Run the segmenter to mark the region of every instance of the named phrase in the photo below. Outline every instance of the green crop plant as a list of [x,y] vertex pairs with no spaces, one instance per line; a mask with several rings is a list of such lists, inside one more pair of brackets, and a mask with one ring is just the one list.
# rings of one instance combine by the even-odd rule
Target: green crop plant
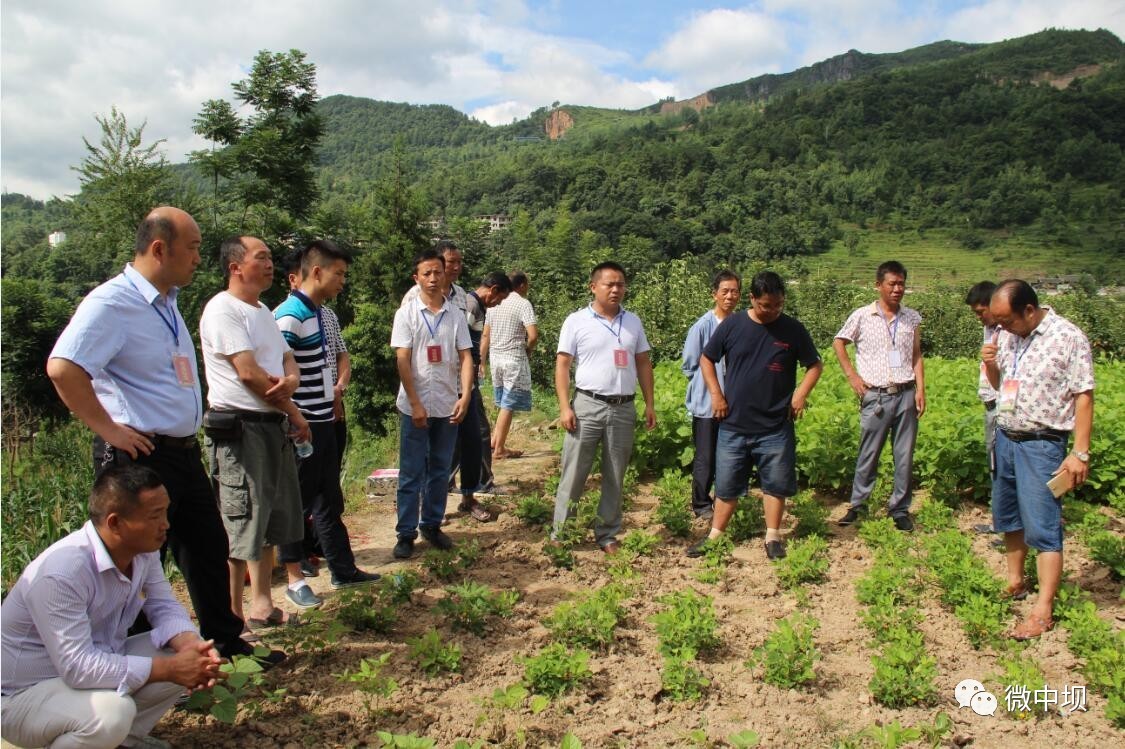
[[1037,711],[1034,696],[1035,692],[1046,687],[1045,677],[1037,663],[1032,658],[1016,653],[1001,658],[998,663],[1002,670],[995,678],[1002,686],[1003,693],[1013,693],[1021,691],[1029,696],[1026,705],[1020,704],[1019,700],[1001,700],[1008,715],[1017,720],[1025,720],[1042,717],[1044,713],[1041,709]]
[[591,652],[581,649],[571,650],[561,643],[552,643],[544,648],[535,656],[518,659],[524,668],[526,686],[534,693],[551,697],[556,697],[574,688],[593,677],[588,665]]
[[381,742],[380,749],[434,749],[436,742],[432,739],[424,737],[419,737],[415,734],[397,734],[387,731],[377,731],[376,734]]
[[747,665],[751,667],[760,666],[763,670],[763,677],[766,682],[785,689],[807,686],[815,680],[815,664],[821,657],[815,645],[814,634],[819,625],[811,616],[793,615],[779,621],[777,627],[755,651],[754,656]]
[[920,506],[915,517],[920,528],[927,533],[945,530],[954,526],[955,520],[953,509],[943,502],[928,500]]
[[428,630],[425,634],[407,640],[410,657],[418,663],[420,669],[428,675],[433,676],[443,672],[456,672],[460,670],[462,651],[456,644],[444,645],[439,634],[436,630]]
[[745,730],[728,735],[726,741],[735,749],[751,749],[759,745],[760,739],[759,734],[751,730]]
[[449,550],[432,549],[426,552],[421,563],[436,580],[451,581],[473,565],[480,557],[482,553],[478,542],[474,540]]
[[978,649],[995,641],[1006,629],[1010,613],[1010,607],[1007,601],[973,592],[966,600],[954,608],[954,614],[960,621],[968,639],[973,648]]
[[762,501],[757,496],[749,495],[739,499],[726,530],[733,542],[740,543],[765,533],[765,521]]
[[921,632],[914,630],[899,629],[883,645],[882,652],[872,657],[875,670],[869,686],[873,696],[878,703],[891,708],[901,708],[909,706],[929,704],[937,695],[935,684],[937,673],[935,659],[925,653]]
[[612,559],[607,569],[609,576],[616,582],[633,579],[640,575],[634,564],[637,558],[635,553],[624,550],[620,550]]
[[829,535],[828,519],[829,509],[820,503],[812,492],[807,490],[799,493],[787,503],[788,512],[798,521],[793,533],[794,538],[802,538],[810,536],[818,536],[825,537]]
[[697,574],[697,579],[706,583],[715,583],[720,580],[733,554],[734,548],[734,542],[729,534],[723,534],[715,538],[708,540],[705,546],[702,562],[704,569]]
[[828,545],[824,538],[819,536],[810,536],[803,539],[799,539],[789,544],[786,557],[774,562],[779,581],[784,588],[792,589],[804,585],[820,583],[826,580],[829,568]]
[[384,574],[380,582],[380,594],[383,599],[393,604],[405,604],[411,602],[413,591],[418,587],[420,580],[416,571],[403,569]]
[[542,549],[545,555],[551,561],[552,565],[558,568],[568,569],[572,569],[575,563],[575,559],[570,547],[560,542],[548,539],[544,541]]
[[638,555],[646,556],[652,554],[660,544],[660,539],[657,535],[646,532],[640,529],[634,529],[624,536],[621,542],[621,546],[622,550]]
[[380,588],[375,587],[354,588],[341,593],[336,614],[338,621],[355,631],[369,631],[379,633],[388,632],[397,621],[397,608],[392,604],[383,602]]
[[535,526],[544,526],[552,521],[554,509],[553,496],[550,500],[544,496],[532,495],[519,500],[512,514],[525,524]]
[[690,589],[659,596],[657,601],[667,607],[652,617],[660,642],[660,650],[666,657],[686,647],[700,653],[713,651],[718,648],[720,641],[716,633],[717,621],[711,597],[703,596]]
[[446,597],[438,601],[435,611],[448,618],[454,628],[469,631],[479,636],[483,635],[487,619],[491,616],[507,617],[511,614],[519,594],[514,591],[491,592],[487,587],[471,581],[445,588]]
[[364,658],[359,661],[355,670],[347,669],[343,672],[335,675],[340,682],[354,684],[363,695],[366,710],[369,717],[375,717],[380,711],[379,706],[380,700],[387,700],[398,690],[398,684],[394,679],[382,673],[391,656],[389,652],[378,657]]
[[616,627],[625,614],[625,609],[621,604],[627,597],[627,592],[621,585],[613,584],[581,596],[576,600],[559,604],[544,622],[555,641],[574,647],[605,649],[613,642]]
[[264,672],[260,659],[268,654],[268,648],[257,646],[252,656],[235,655],[230,662],[222,664],[220,668],[223,678],[210,688],[194,690],[185,705],[188,710],[207,713],[224,723],[232,724],[236,721],[239,704],[245,706],[252,715],[259,711],[259,705],[254,695],[258,694],[270,701],[279,701],[286,693],[286,689],[271,691],[265,688]]
[[905,606],[892,594],[885,594],[871,601],[863,613],[863,623],[871,632],[877,642],[883,642],[889,632],[893,632],[898,628],[915,628],[924,620],[921,612],[916,606]]
[[693,516],[689,508],[691,492],[691,478],[678,469],[670,469],[665,471],[655,487],[658,504],[654,512],[655,520],[663,524],[672,535],[678,537],[686,537],[690,534]]
[[662,691],[664,695],[677,702],[698,700],[711,683],[694,665],[696,653],[691,647],[683,647],[664,657],[664,665],[661,673]]

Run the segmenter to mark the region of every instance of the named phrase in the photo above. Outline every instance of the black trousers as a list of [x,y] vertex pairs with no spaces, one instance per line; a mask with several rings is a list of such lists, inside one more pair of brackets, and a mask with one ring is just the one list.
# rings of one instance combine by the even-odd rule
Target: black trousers
[[171,553],[184,578],[204,639],[213,639],[217,650],[225,657],[248,652],[249,648],[240,638],[244,623],[232,611],[227,560],[228,540],[221,518],[212,484],[204,468],[199,444],[187,449],[158,446],[148,455],[139,455],[135,460],[95,436],[93,448],[95,474],[99,476],[108,466],[134,463],[151,468],[160,476],[170,497],[168,538],[166,547]]
[[[340,485],[340,453],[338,448],[335,422],[309,422],[312,434],[313,454],[299,462],[298,467],[303,513],[312,518],[313,529],[334,578],[344,580],[351,578],[357,570],[348,532],[343,520],[344,499]],[[305,558],[304,540],[279,546],[279,560],[284,563],[298,562]]]
[[715,477],[715,456],[718,436],[719,422],[711,418],[692,417],[692,434],[695,452],[692,470],[692,491],[691,506],[693,513],[697,516],[713,507],[711,492]]
[[474,386],[471,395],[468,411],[458,430],[458,435],[451,464],[451,489],[455,489],[458,474],[460,474],[461,495],[466,495],[480,489],[490,489],[493,481],[493,475],[491,467],[491,440],[490,427],[479,388]]

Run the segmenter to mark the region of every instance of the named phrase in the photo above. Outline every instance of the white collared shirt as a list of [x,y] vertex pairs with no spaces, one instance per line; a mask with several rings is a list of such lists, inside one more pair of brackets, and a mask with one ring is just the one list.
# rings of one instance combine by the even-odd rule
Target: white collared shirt
[[[562,327],[557,352],[572,355],[575,363],[575,383],[577,388],[608,396],[634,395],[637,383],[636,355],[650,351],[650,346],[638,316],[621,308],[613,321],[602,317],[589,306],[567,316]],[[614,357],[617,349],[625,350],[625,366],[618,367]]]
[[[467,322],[464,313],[447,299],[435,315],[419,297],[395,311],[390,344],[394,349],[411,349],[411,365],[414,390],[430,418],[445,418],[451,416],[458,397],[460,372],[460,358],[458,352],[472,348]],[[412,409],[404,387],[400,384],[396,405],[401,412],[412,416]],[[441,362],[430,362],[428,351],[429,346],[439,346]]]

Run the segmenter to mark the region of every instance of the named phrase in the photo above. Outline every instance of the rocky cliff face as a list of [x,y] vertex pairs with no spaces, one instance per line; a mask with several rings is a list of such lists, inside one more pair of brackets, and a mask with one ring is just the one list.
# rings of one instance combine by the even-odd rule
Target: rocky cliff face
[[555,109],[547,118],[544,127],[545,132],[548,138],[553,141],[562,138],[569,129],[574,126],[574,118],[564,109]]
[[676,102],[662,102],[660,109],[660,114],[665,115],[675,114],[686,108],[691,108],[700,111],[715,104],[715,100],[709,91],[693,98]]

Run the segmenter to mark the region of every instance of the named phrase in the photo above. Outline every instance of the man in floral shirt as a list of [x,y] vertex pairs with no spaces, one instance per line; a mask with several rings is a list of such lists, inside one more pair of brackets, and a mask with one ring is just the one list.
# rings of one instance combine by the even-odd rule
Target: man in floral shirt
[[[1040,307],[1035,291],[1023,280],[1008,280],[1001,283],[992,296],[990,308],[994,321],[1011,334],[983,345],[981,354],[991,386],[999,391],[992,497],[994,529],[1004,533],[1010,597],[1026,597],[1028,586],[1022,575],[1028,547],[1038,549],[1037,568],[1040,591],[1029,617],[1011,633],[1017,640],[1036,638],[1053,627],[1052,608],[1062,573],[1062,537],[1061,504],[1047,483],[1058,476],[1065,485],[1079,487],[1087,478],[1093,411],[1094,378],[1091,350],[1087,337],[1077,327],[1048,308]],[[1067,443],[1073,431],[1073,449],[1067,453]]]

